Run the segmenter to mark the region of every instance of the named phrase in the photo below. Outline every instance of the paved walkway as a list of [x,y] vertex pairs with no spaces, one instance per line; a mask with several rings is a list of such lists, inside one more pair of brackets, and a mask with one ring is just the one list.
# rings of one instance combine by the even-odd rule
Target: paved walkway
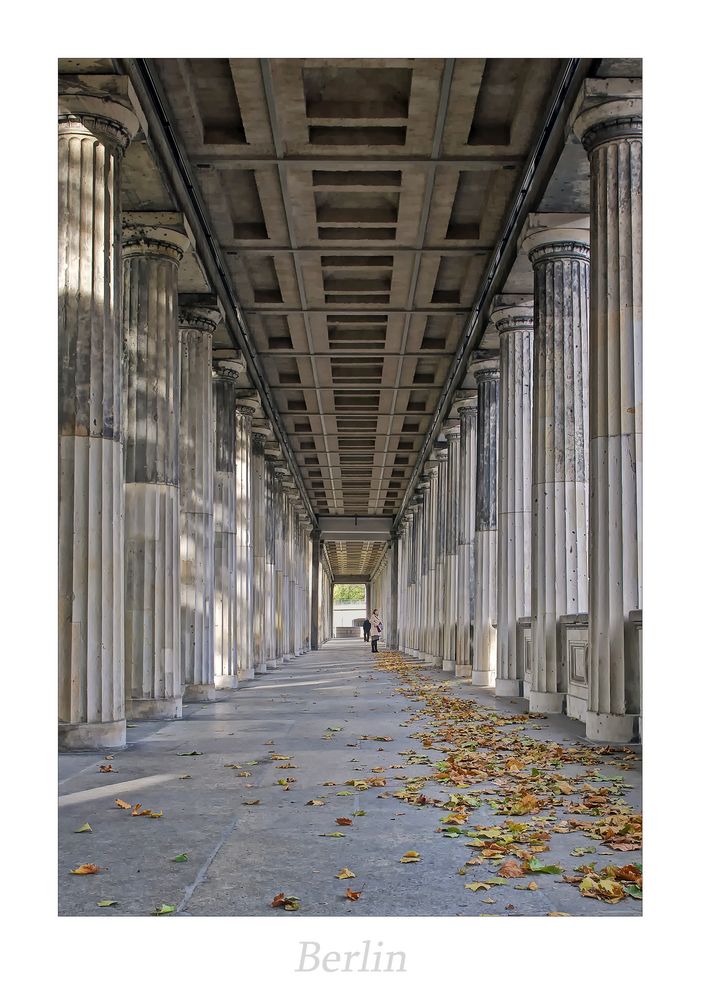
[[[161,905],[173,906],[175,916],[252,915],[294,920],[297,914],[270,905],[278,893],[299,898],[299,914],[326,916],[413,915],[639,915],[635,863],[641,863],[636,816],[640,808],[640,761],[637,747],[606,751],[584,741],[584,726],[563,718],[515,718],[526,711],[525,701],[498,699],[430,668],[404,667],[397,656],[385,655],[382,668],[362,640],[335,640],[230,693],[219,692],[215,704],[186,706],[182,721],[130,725],[128,748],[110,755],[61,755],[59,771],[59,912],[68,915],[148,915]],[[81,877],[68,873],[85,862],[107,870]],[[581,894],[581,888],[599,895],[626,896],[614,904]],[[132,816],[136,804],[163,816]],[[562,872],[537,873],[538,865],[555,866]],[[407,852],[419,852],[419,861],[400,861]],[[594,875],[575,871],[581,865],[594,865]],[[347,889],[362,893],[356,901],[346,898]],[[114,907],[97,907],[102,900],[118,901]],[[356,878],[336,879],[347,868]],[[88,822],[92,833],[74,833]],[[587,879],[581,886],[562,877]],[[614,864],[618,874],[600,872]],[[133,807],[119,809],[116,798]]]

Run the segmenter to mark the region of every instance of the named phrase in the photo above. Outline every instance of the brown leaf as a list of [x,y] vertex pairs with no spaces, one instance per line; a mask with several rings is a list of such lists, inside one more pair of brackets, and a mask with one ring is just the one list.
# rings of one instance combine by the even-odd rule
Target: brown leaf
[[343,826],[349,826],[353,825],[352,819],[344,817],[340,817],[335,820],[336,824]]
[[117,806],[122,809],[131,810],[132,808],[131,804],[125,802],[124,800],[117,798],[115,801]]
[[346,891],[346,898],[352,901],[357,901],[361,895],[361,891],[354,891],[349,888]]
[[99,765],[99,773],[119,773],[114,771],[111,764],[105,765]]
[[524,873],[524,868],[517,861],[509,860],[502,864],[498,871],[498,875],[503,877],[512,878],[521,877]]
[[75,869],[71,870],[70,874],[79,875],[95,874],[107,870],[106,868],[103,868],[91,863],[85,863],[80,865]]
[[327,803],[320,799],[312,799],[304,803],[308,806],[323,806]]

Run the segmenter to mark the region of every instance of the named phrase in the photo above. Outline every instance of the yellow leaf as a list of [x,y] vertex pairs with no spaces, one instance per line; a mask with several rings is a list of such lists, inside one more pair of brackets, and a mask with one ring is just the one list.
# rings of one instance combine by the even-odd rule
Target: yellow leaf
[[80,865],[75,869],[71,870],[70,874],[79,875],[95,874],[108,869],[103,868],[91,863],[85,863]]
[[340,872],[336,877],[338,879],[347,879],[356,877],[354,873],[347,868],[343,868]]

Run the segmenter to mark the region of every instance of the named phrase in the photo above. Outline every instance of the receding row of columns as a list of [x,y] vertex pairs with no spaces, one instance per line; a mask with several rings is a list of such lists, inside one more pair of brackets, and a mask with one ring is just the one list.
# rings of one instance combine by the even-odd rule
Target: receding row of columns
[[310,580],[320,567],[313,560],[311,522],[254,390],[236,390],[245,365],[238,351],[226,351],[213,358],[212,337],[221,316],[214,296],[178,295],[178,266],[191,240],[184,218],[177,213],[120,213],[120,159],[140,124],[122,78],[113,78],[106,97],[75,88],[60,99],[59,140],[59,739],[65,750],[124,746],[127,718],[169,719],[181,717],[183,701],[212,701],[216,688],[229,688],[311,648]]
[[[527,695],[531,711],[562,712],[567,692],[560,625],[574,615],[588,622],[588,689],[587,734],[593,739],[628,740],[634,736],[640,711],[639,654],[630,632],[641,611],[641,422],[642,418],[641,211],[642,105],[638,95],[615,99],[615,89],[587,81],[573,127],[589,154],[591,173],[591,216],[531,215],[520,245],[533,266],[533,297],[508,296],[494,302],[490,319],[499,337],[500,352],[474,355],[469,369],[478,388],[459,391],[453,401],[460,425],[448,420],[443,429],[446,440],[430,456],[398,531],[398,648],[483,686],[494,685],[499,696]],[[524,627],[530,627],[530,684],[525,672]]]

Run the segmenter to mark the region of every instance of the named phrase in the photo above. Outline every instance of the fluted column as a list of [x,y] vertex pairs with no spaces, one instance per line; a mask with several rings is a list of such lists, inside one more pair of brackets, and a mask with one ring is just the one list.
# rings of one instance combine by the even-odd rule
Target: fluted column
[[639,81],[586,81],[594,85],[611,84],[605,95],[610,98],[623,83],[628,99],[603,101],[598,94],[590,96],[590,104],[575,121],[575,129],[589,154],[591,175],[590,209],[591,213],[592,276],[590,344],[589,447],[590,464],[589,621],[589,708],[586,725],[587,737],[598,740],[627,741],[636,735],[640,710],[640,675],[629,615],[642,607],[642,103]]
[[214,618],[215,639],[214,646],[214,681],[216,689],[230,689],[238,687],[236,622],[237,618],[236,571],[236,469],[235,460],[236,438],[236,383],[246,366],[241,357],[215,360],[213,375],[214,453],[214,529],[215,543],[214,598],[215,609]]
[[266,669],[271,670],[276,667],[277,619],[278,601],[276,579],[276,553],[278,524],[279,518],[277,503],[277,483],[275,475],[274,463],[280,458],[281,452],[277,441],[270,439],[265,446],[266,488],[266,566],[265,589],[266,598],[265,627]]
[[200,297],[186,295],[179,298],[179,316],[181,361],[180,452],[180,562],[181,584],[181,662],[184,687],[183,700],[191,703],[214,700],[214,472],[212,369],[212,336],[220,319],[214,296]]
[[120,170],[123,152],[138,129],[138,119],[127,103],[85,93],[79,79],[69,78],[76,84],[60,96],[58,132],[58,339],[59,343],[58,564],[58,698],[59,748],[66,750],[125,746],[126,739],[124,692],[123,516],[122,342]]
[[177,719],[182,713],[180,582],[179,414],[180,410],[180,357],[177,312],[177,268],[189,241],[183,222],[175,213],[126,213],[124,217],[124,333],[126,366],[125,387],[125,674],[128,718]]
[[400,580],[399,573],[399,538],[396,531],[392,531],[390,537],[389,594],[388,592],[389,611],[388,615],[390,624],[387,637],[387,649],[392,650],[399,650],[399,634],[398,625]]
[[477,390],[460,390],[456,394],[455,403],[459,416],[460,424],[458,504],[456,631],[456,677],[470,677],[472,672],[472,636],[474,620],[474,553],[476,486],[476,462]]
[[251,474],[252,494],[252,550],[253,572],[253,667],[255,673],[267,673],[266,626],[266,607],[267,601],[266,578],[267,557],[266,494],[267,487],[266,476],[265,446],[267,441],[272,438],[273,432],[270,422],[261,418],[253,421],[252,434],[252,470]]
[[238,391],[236,402],[236,471],[237,493],[237,581],[237,667],[239,680],[251,679],[254,675],[253,650],[253,571],[252,526],[253,517],[252,502],[252,418],[260,412],[257,394],[242,397],[242,393]]
[[497,563],[497,472],[498,450],[499,374],[499,360],[495,359],[475,362],[470,366],[478,387],[476,494],[475,547],[475,610],[472,685],[477,686],[490,686],[494,684],[496,671]]
[[496,694],[500,696],[520,696],[523,692],[523,680],[517,668],[517,619],[530,615],[531,593],[531,416],[533,305],[529,302],[493,309],[491,316],[500,337],[499,453],[497,530],[498,540],[497,603],[497,665]]
[[434,452],[438,461],[435,485],[433,534],[434,542],[434,577],[430,611],[432,627],[432,655],[435,665],[442,669],[444,634],[446,620],[445,593],[444,583],[445,577],[445,542],[448,495],[448,451],[446,442],[438,442]]
[[568,682],[562,673],[558,636],[558,617],[587,610],[587,483],[588,479],[587,428],[589,277],[588,217],[537,215],[530,217],[526,238],[522,245],[533,263],[535,304],[534,317],[532,539],[532,677],[529,704],[531,711],[562,712]]
[[456,664],[457,601],[458,571],[457,542],[460,475],[460,421],[449,421],[443,429],[447,440],[447,465],[444,538],[443,593],[444,621],[443,626],[442,669],[447,672],[454,673]]

